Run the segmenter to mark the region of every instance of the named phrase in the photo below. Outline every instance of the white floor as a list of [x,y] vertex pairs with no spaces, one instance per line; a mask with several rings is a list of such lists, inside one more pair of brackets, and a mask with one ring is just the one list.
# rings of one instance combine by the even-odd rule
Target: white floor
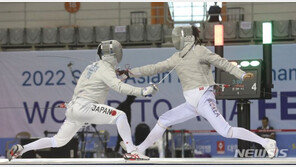
[[87,166],[126,166],[124,167],[133,166],[159,166],[163,166],[161,167],[170,166],[212,166],[210,167],[217,166],[221,167],[225,165],[226,166],[258,166],[262,167],[263,166],[296,166],[296,158],[277,158],[273,159],[263,158],[183,158],[185,159],[179,158],[153,158],[148,161],[126,161],[121,158],[83,158],[85,159],[78,158],[73,159],[15,159],[9,162],[7,159],[0,159],[0,167],[5,166],[19,166],[17,167],[24,166],[55,166],[59,165],[60,166]]

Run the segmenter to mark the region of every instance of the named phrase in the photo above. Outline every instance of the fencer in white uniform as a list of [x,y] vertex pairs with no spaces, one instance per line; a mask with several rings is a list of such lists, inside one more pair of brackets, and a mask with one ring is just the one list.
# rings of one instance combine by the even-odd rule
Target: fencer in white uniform
[[175,27],[172,32],[172,40],[175,47],[178,51],[169,58],[163,61],[154,64],[136,68],[129,70],[129,76],[134,77],[150,76],[175,69],[180,80],[183,90],[183,94],[186,100],[186,102],[166,112],[160,116],[157,123],[144,142],[138,146],[138,150],[143,153],[150,146],[162,136],[168,126],[180,123],[198,116],[204,117],[219,134],[228,138],[235,138],[255,142],[261,144],[267,151],[270,158],[274,157],[277,149],[276,142],[270,139],[265,139],[243,128],[230,126],[225,120],[216,107],[216,101],[213,88],[215,84],[212,74],[211,65],[230,73],[241,80],[254,77],[252,73],[246,73],[237,67],[228,62],[227,60],[212,52],[201,44],[199,40],[199,30],[193,26],[186,26],[182,27]]
[[127,159],[148,159],[150,158],[137,152],[132,140],[130,126],[128,123],[125,113],[112,107],[108,106],[104,104],[110,88],[120,93],[137,96],[147,96],[152,94],[156,91],[155,87],[151,86],[144,88],[135,87],[124,83],[116,76],[115,68],[122,58],[122,46],[118,41],[114,40],[100,42],[98,49],[98,54],[101,60],[93,63],[87,66],[81,75],[75,88],[72,100],[68,103],[66,113],[66,118],[63,124],[60,128],[57,134],[49,138],[43,138],[23,146],[19,145],[14,145],[8,153],[7,155],[9,159],[17,157],[28,151],[52,147],[61,147],[68,143],[80,128],[87,123],[88,124],[116,124],[119,133],[124,142],[127,146],[127,152],[129,153],[124,156]]

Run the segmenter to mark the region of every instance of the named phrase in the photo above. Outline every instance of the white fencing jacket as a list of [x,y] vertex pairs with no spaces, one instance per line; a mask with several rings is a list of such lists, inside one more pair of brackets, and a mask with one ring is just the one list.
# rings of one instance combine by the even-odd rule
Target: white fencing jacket
[[[204,46],[196,45],[192,47],[193,43],[190,43],[181,51],[174,54],[169,58],[163,61],[153,64],[131,69],[130,72],[132,77],[150,76],[155,74],[164,72],[169,71],[176,66],[175,69],[179,78],[184,92],[190,90],[201,87],[211,86],[215,84],[214,79],[212,73],[211,64],[218,68],[228,72],[241,80],[245,72],[240,69],[229,62],[224,58],[222,58],[218,55],[212,52]],[[185,58],[180,58],[186,53]],[[187,54],[188,49],[189,51]]]
[[110,63],[103,60],[95,62],[92,64],[87,66],[86,68],[81,75],[75,88],[73,98],[79,98],[79,97],[91,100],[100,104],[104,104],[105,102],[110,88],[120,93],[131,95],[140,96],[142,95],[142,88],[136,87],[126,84],[119,79],[117,77],[115,71],[115,67],[110,64]]

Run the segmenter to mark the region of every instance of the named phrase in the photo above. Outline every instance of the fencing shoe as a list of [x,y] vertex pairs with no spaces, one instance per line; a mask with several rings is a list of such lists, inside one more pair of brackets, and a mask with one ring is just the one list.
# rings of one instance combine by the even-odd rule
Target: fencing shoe
[[21,156],[20,154],[23,149],[24,149],[23,146],[19,145],[21,144],[15,144],[17,145],[13,145],[11,149],[10,149],[8,153],[7,151],[7,157],[10,162],[11,160],[20,156]]
[[150,160],[150,157],[144,155],[140,153],[135,150],[135,151],[130,152],[132,153],[127,153],[124,155],[124,159],[127,160]]
[[269,159],[270,158],[274,158],[276,155],[278,149],[276,143],[276,141],[271,139],[265,139],[269,141],[268,142],[266,146],[265,147],[266,152],[267,151]]

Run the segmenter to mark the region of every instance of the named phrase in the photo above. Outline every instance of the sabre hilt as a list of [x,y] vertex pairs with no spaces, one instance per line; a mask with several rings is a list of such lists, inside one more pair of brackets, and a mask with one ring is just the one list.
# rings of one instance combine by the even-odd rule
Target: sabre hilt
[[128,69],[124,70],[117,69],[116,72],[117,75],[119,76],[124,75],[128,78],[130,78],[129,71]]

